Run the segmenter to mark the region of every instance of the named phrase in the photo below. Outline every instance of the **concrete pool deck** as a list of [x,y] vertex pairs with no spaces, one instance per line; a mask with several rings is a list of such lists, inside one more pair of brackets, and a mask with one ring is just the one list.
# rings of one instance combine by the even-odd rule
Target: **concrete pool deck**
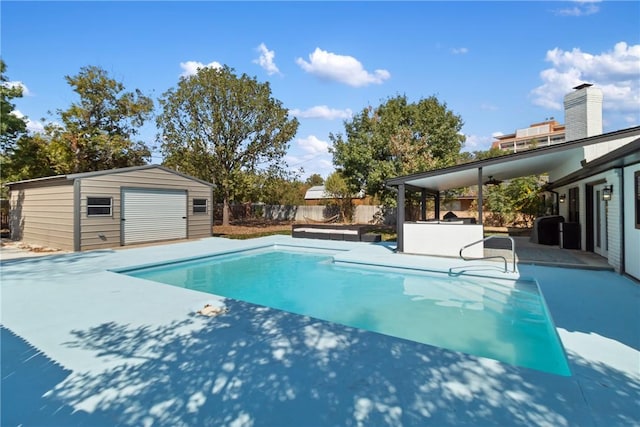
[[[242,241],[219,238],[139,248],[97,251],[2,261],[0,272],[2,343],[1,425],[180,426],[210,425],[249,426],[376,426],[472,425],[627,426],[640,424],[640,285],[613,272],[520,265],[520,275],[537,278],[567,354],[573,376],[563,377],[334,324],[242,302],[116,274],[110,270],[265,245],[291,245],[343,249],[337,260],[440,270],[446,272],[499,275],[495,264],[396,254],[389,245],[294,239],[284,235]],[[231,311],[214,319],[194,315],[206,303],[226,305]]]

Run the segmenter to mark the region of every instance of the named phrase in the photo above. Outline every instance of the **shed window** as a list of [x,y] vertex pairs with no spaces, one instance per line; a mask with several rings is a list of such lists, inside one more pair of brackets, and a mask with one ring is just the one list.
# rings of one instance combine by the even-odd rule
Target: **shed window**
[[112,197],[87,197],[87,216],[112,216]]
[[207,212],[207,199],[193,199],[193,212],[194,214],[201,213],[206,214]]
[[635,181],[635,186],[634,184],[635,190],[635,227],[640,230],[640,171],[636,171],[634,175]]

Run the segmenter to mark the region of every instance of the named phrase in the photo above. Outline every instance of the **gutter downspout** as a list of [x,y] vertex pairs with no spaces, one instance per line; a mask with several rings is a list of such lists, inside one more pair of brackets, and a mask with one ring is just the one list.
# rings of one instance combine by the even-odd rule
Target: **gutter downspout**
[[626,274],[625,255],[625,213],[624,180],[624,167],[618,167],[616,173],[619,179],[620,193],[620,207],[621,234],[621,242],[620,240],[621,248],[620,274]]

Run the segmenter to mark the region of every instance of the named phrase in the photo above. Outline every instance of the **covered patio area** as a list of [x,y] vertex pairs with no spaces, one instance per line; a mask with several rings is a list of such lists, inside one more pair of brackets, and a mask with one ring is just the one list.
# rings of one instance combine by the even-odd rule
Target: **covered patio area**
[[[631,128],[624,130],[576,140],[552,146],[548,146],[425,172],[393,178],[386,181],[387,186],[397,189],[397,246],[399,252],[416,254],[457,257],[464,246],[473,245],[464,251],[466,256],[480,258],[485,256],[483,216],[483,186],[524,176],[549,174],[549,188],[553,188],[554,182],[582,170],[585,164],[620,147],[637,142],[640,128]],[[446,219],[440,214],[443,191],[477,185],[477,217],[474,221],[458,219]],[[591,208],[585,199],[579,207],[576,202],[575,217],[570,219],[582,226],[582,240],[589,231],[585,229],[585,212]],[[420,206],[419,219],[407,216],[407,199],[419,194]],[[552,214],[558,214],[560,199],[557,192],[549,190],[553,204]],[[432,199],[434,208],[433,215],[427,215],[428,203]],[[524,243],[524,239],[517,239],[519,244]],[[583,244],[582,248],[589,247]]]

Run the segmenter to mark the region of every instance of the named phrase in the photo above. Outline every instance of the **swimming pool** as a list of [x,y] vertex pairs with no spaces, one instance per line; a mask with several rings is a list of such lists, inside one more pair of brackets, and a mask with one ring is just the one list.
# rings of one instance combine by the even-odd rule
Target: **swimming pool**
[[564,352],[543,299],[535,282],[458,276],[389,268],[370,268],[361,265],[335,264],[331,253],[287,250],[270,248],[242,252],[156,266],[120,271],[128,275],[245,301],[337,323],[474,355],[491,358],[511,364],[566,376],[570,373]]

